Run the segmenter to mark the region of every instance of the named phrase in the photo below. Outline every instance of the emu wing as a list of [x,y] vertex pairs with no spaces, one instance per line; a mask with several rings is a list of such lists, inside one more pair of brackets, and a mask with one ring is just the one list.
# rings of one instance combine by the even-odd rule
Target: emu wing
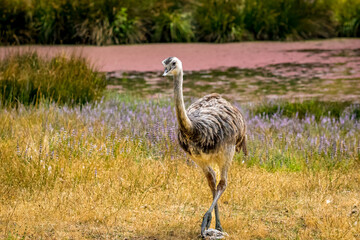
[[192,133],[180,128],[178,134],[179,143],[184,150],[190,154],[211,153],[216,151],[223,145],[227,144],[232,145],[230,144],[236,145],[236,150],[239,151],[242,149],[246,152],[245,141],[246,127],[244,119],[240,111],[218,94],[211,94],[203,97],[192,104],[187,111],[188,116],[192,123],[193,127]]

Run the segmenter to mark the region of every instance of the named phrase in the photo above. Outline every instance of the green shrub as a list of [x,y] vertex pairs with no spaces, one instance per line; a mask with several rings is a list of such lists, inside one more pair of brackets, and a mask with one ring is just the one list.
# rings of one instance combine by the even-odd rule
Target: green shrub
[[189,42],[194,40],[194,31],[192,13],[192,0],[165,1],[154,0],[145,2],[150,2],[153,4],[146,6],[151,9],[142,9],[142,17],[143,21],[147,23],[147,28],[150,29],[149,33],[150,35],[148,36],[151,42]]
[[[5,0],[0,0],[0,32],[1,34],[0,43],[5,44],[39,43],[48,44],[60,44],[87,43],[100,45],[109,44],[134,43],[145,41],[145,29],[137,16],[128,14],[128,7],[132,7],[131,1],[103,0],[54,0],[50,1],[44,0],[17,0],[13,1]],[[143,15],[137,12],[138,16]]]
[[83,21],[76,25],[76,33],[73,35],[85,43],[100,45],[132,43],[137,43],[145,41],[145,29],[137,18],[130,19],[127,12],[127,8],[122,8],[118,9],[114,8],[112,13],[108,15],[98,12],[93,16],[87,17],[85,21]]
[[120,44],[148,42],[187,42],[192,41],[223,42],[240,41],[246,39],[271,40],[292,40],[316,38],[326,38],[336,36],[360,36],[360,0],[240,0],[182,0],[174,1],[152,0],[139,0],[135,3],[130,0],[0,0],[0,44],[22,44],[31,43],[54,44],[93,44],[97,45]]
[[316,0],[312,1],[302,0],[245,0],[244,15],[244,21],[246,29],[250,31],[254,35],[255,39],[275,40],[284,39],[295,39],[324,38],[334,36],[335,30],[335,25],[332,19],[331,4],[331,0]]
[[38,102],[43,99],[69,105],[79,104],[83,104],[97,99],[101,96],[106,84],[104,75],[97,73],[92,70],[84,59],[73,57],[68,58],[64,56],[57,56],[50,60],[41,59],[36,53],[26,53],[21,55],[19,54],[8,56],[0,62],[0,97],[1,105],[6,106],[13,106],[21,103],[26,105],[39,103]]
[[33,13],[33,19],[36,30],[37,42],[42,43],[48,43],[52,44],[59,43],[70,43],[75,33],[74,27],[78,18],[85,15],[77,15],[81,12],[76,10],[74,4],[69,0],[55,0],[50,3],[42,0],[33,0],[31,10]]
[[344,1],[339,1],[339,2],[335,7],[337,21],[339,22],[339,34],[340,36],[351,37],[359,37],[360,35],[360,0],[342,0]]
[[198,38],[200,41],[215,42],[222,42],[237,41],[242,39],[243,31],[241,6],[238,1],[234,0],[201,0],[198,5],[195,11],[194,15],[197,31]]
[[190,42],[194,37],[194,33],[192,27],[191,20],[191,16],[189,13],[169,12],[161,12],[155,19],[154,32],[151,39],[155,42]]
[[34,31],[33,27],[31,24],[32,20],[31,16],[31,12],[29,12],[29,7],[27,3],[22,0],[0,0],[0,43],[9,44],[17,44],[24,43],[32,41],[32,35]]

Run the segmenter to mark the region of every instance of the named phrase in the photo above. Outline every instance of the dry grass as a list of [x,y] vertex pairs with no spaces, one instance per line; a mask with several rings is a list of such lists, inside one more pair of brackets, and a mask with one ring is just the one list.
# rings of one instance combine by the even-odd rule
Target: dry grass
[[[17,109],[0,109],[0,239],[196,239],[199,235],[202,216],[211,204],[211,195],[205,178],[198,168],[186,160],[173,138],[175,121],[168,102],[157,101],[145,103],[123,99],[119,101],[109,101],[105,103],[72,108],[55,104],[26,107],[21,106]],[[336,150],[333,156],[324,145],[310,146],[306,135],[297,141],[298,131],[291,131],[285,126],[279,128],[258,118],[255,125],[249,116],[248,122],[252,133],[250,150],[254,152],[249,160],[237,155],[229,174],[229,186],[220,200],[222,224],[231,239],[360,239],[360,216],[358,210],[360,198],[360,175],[358,169],[358,121],[347,119],[338,131],[338,123],[329,125],[336,120],[327,121],[322,128],[314,122],[305,125],[297,119],[286,119],[294,129],[304,132],[313,125],[323,133],[329,129],[346,141],[347,150]],[[282,167],[265,169],[268,161],[278,164],[282,138],[272,134],[281,130],[287,133],[288,144],[283,154],[290,152],[294,160],[286,158]],[[261,137],[253,134],[257,131],[265,131],[268,143],[262,142]],[[278,153],[273,155],[271,151],[262,155],[265,147]],[[356,131],[348,134],[340,132],[349,128]],[[312,152],[301,159],[301,151]],[[304,165],[309,162],[304,168],[292,166],[297,163]],[[254,160],[262,156],[263,165]],[[311,165],[313,159],[323,164]],[[337,161],[342,164],[325,164]],[[297,148],[299,144],[303,145],[303,150]],[[319,130],[311,130],[310,135]]]
[[[202,216],[211,203],[210,194],[205,178],[196,167],[188,165],[182,161],[155,161],[151,159],[143,159],[137,162],[133,157],[120,157],[109,162],[106,168],[103,164],[85,163],[85,169],[97,169],[97,175],[74,184],[74,175],[83,171],[82,166],[74,164],[73,170],[57,181],[53,187],[36,190],[16,189],[9,187],[1,188],[0,225],[2,238],[15,239],[24,237],[28,239],[157,239],[196,239],[199,233]],[[235,162],[230,172],[229,185],[221,200],[220,204],[223,227],[230,235],[229,239],[355,239],[360,237],[359,213],[354,206],[358,206],[360,197],[360,176],[358,170],[338,171],[303,172],[291,173],[282,171],[271,173],[256,167],[248,168]]]

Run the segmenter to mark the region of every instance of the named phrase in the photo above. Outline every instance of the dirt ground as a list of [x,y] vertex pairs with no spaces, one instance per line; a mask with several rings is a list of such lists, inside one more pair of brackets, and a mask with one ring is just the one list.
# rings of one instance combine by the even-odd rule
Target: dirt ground
[[[30,45],[17,47],[0,47],[0,58],[11,52],[15,51],[35,50],[42,55],[51,56],[61,53],[82,55],[90,60],[96,67],[100,71],[106,72],[119,71],[162,71],[161,61],[170,56],[175,56],[183,61],[184,70],[191,71],[214,69],[224,67],[255,68],[276,64],[289,63],[322,63],[326,64],[347,62],[352,68],[356,67],[360,68],[360,39],[348,39],[337,39],[309,41],[289,42],[248,42],[221,44],[195,43],[126,45],[114,46],[42,46],[38,45],[34,46]],[[328,57],[330,52],[332,57]],[[351,52],[349,55],[347,50]]]

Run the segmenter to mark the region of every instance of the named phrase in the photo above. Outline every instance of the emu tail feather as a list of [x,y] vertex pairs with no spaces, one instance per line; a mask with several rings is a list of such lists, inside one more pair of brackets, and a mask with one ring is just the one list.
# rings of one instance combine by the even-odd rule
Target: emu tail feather
[[244,136],[242,140],[236,145],[236,152],[240,152],[242,150],[245,156],[249,155],[248,154],[246,143],[246,136]]

